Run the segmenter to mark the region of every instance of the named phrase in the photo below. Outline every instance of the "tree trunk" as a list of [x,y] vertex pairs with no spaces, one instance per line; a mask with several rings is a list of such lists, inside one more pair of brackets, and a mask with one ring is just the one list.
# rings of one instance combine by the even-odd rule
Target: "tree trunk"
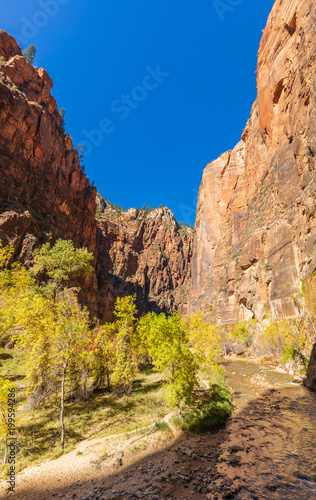
[[311,315],[309,315],[309,319],[314,331],[314,332],[316,336],[316,331],[315,326],[312,320]]
[[178,414],[181,419],[183,418],[182,413],[180,402],[178,404]]
[[82,374],[83,382],[83,392],[82,390],[83,399],[86,400],[88,396],[87,383],[87,374],[86,370],[83,370],[83,376]]
[[64,449],[65,434],[64,417],[64,403],[65,383],[65,378],[67,366],[67,362],[64,358],[63,363],[62,379],[61,384],[61,402],[60,415],[61,435],[61,447],[63,451]]
[[108,369],[107,372],[107,389],[110,390],[110,373]]
[[7,441],[5,444],[5,453],[3,462],[4,466],[7,462],[8,450],[7,445]]

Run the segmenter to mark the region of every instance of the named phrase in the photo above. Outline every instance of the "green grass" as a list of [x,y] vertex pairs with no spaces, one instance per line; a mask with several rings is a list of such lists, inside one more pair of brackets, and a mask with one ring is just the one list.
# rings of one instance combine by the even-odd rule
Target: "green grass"
[[[224,426],[227,419],[231,414],[233,410],[231,395],[226,385],[225,379],[222,372],[208,373],[208,378],[211,384],[209,391],[200,391],[196,399],[195,405],[186,409],[183,413],[183,420],[177,416],[173,418],[173,423],[186,432],[198,433],[205,432],[214,431]],[[206,373],[202,373],[202,378],[205,378]]]
[[156,426],[157,430],[169,432],[170,430],[170,428],[166,422],[159,422]]
[[0,376],[11,380],[15,380],[23,378],[25,376],[25,372],[23,364],[23,354],[21,350],[17,348],[12,349],[0,349]]

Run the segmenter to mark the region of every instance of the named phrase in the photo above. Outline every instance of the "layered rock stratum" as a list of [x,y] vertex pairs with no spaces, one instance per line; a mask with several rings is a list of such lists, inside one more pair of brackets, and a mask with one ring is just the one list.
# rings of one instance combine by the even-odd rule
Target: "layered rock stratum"
[[241,140],[232,151],[226,152],[205,168],[199,194],[195,228],[190,311],[203,307],[219,322],[224,324],[253,317],[262,322],[269,310],[274,318],[299,315],[304,308],[304,282],[308,289],[313,289],[310,282],[316,269],[316,232],[315,209],[316,179],[315,171],[316,137],[316,77],[315,70],[316,48],[315,26],[316,22],[316,6],[314,0],[276,0],[264,31],[258,52],[257,89],[258,94]]
[[14,259],[27,264],[31,263],[33,249],[48,241],[54,242],[57,238],[71,239],[77,247],[87,247],[94,255],[94,272],[90,278],[73,284],[80,287],[80,298],[89,308],[92,314],[103,320],[112,320],[116,296],[135,294],[140,312],[173,310],[178,307],[185,312],[190,280],[193,234],[189,228],[180,228],[171,211],[166,208],[152,210],[148,213],[134,209],[125,212],[116,210],[98,196],[98,220],[96,220],[96,189],[92,187],[81,167],[78,152],[74,147],[70,136],[64,133],[62,121],[56,102],[51,93],[53,82],[44,69],[34,67],[23,57],[20,48],[12,37],[0,29],[0,238],[3,244],[14,245]]

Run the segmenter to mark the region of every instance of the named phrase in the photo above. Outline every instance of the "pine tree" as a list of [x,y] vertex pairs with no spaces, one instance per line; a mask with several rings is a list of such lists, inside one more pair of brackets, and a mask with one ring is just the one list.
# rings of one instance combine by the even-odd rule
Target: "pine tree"
[[85,151],[86,148],[84,144],[78,143],[77,148],[76,148],[79,154],[79,159],[82,171],[85,172],[85,167],[83,161],[84,161]]
[[33,65],[35,59],[36,53],[36,49],[34,45],[30,45],[23,53],[23,55],[28,62]]
[[59,114],[60,112],[61,121],[60,128],[63,134],[65,133],[65,115],[66,113],[65,108],[61,108]]

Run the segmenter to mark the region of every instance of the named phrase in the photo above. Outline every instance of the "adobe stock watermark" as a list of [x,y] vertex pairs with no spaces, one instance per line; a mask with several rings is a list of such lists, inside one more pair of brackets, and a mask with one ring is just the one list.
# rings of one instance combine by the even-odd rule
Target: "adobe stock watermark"
[[37,4],[39,9],[28,17],[23,16],[21,19],[22,23],[21,33],[19,34],[12,33],[12,35],[20,45],[26,45],[38,34],[40,30],[46,27],[51,19],[56,17],[59,13],[61,9],[61,7],[69,3],[72,0],[38,0]]
[[224,22],[225,16],[226,12],[233,12],[237,6],[241,5],[241,3],[245,0],[223,0],[225,1],[219,0],[214,0],[213,2],[213,6],[217,13],[220,20]]
[[101,145],[104,139],[104,137],[116,131],[117,125],[115,121],[116,116],[121,122],[127,119],[133,110],[135,110],[142,102],[146,100],[150,92],[156,90],[159,86],[170,74],[170,73],[161,70],[160,64],[157,64],[155,68],[148,66],[146,68],[146,73],[142,80],[141,85],[137,85],[127,94],[121,94],[120,98],[113,100],[110,106],[112,117],[104,117],[99,123],[98,127],[89,131],[84,128],[81,133],[85,137],[80,143],[84,144],[85,148],[85,157],[90,155],[95,147],[97,147]]

